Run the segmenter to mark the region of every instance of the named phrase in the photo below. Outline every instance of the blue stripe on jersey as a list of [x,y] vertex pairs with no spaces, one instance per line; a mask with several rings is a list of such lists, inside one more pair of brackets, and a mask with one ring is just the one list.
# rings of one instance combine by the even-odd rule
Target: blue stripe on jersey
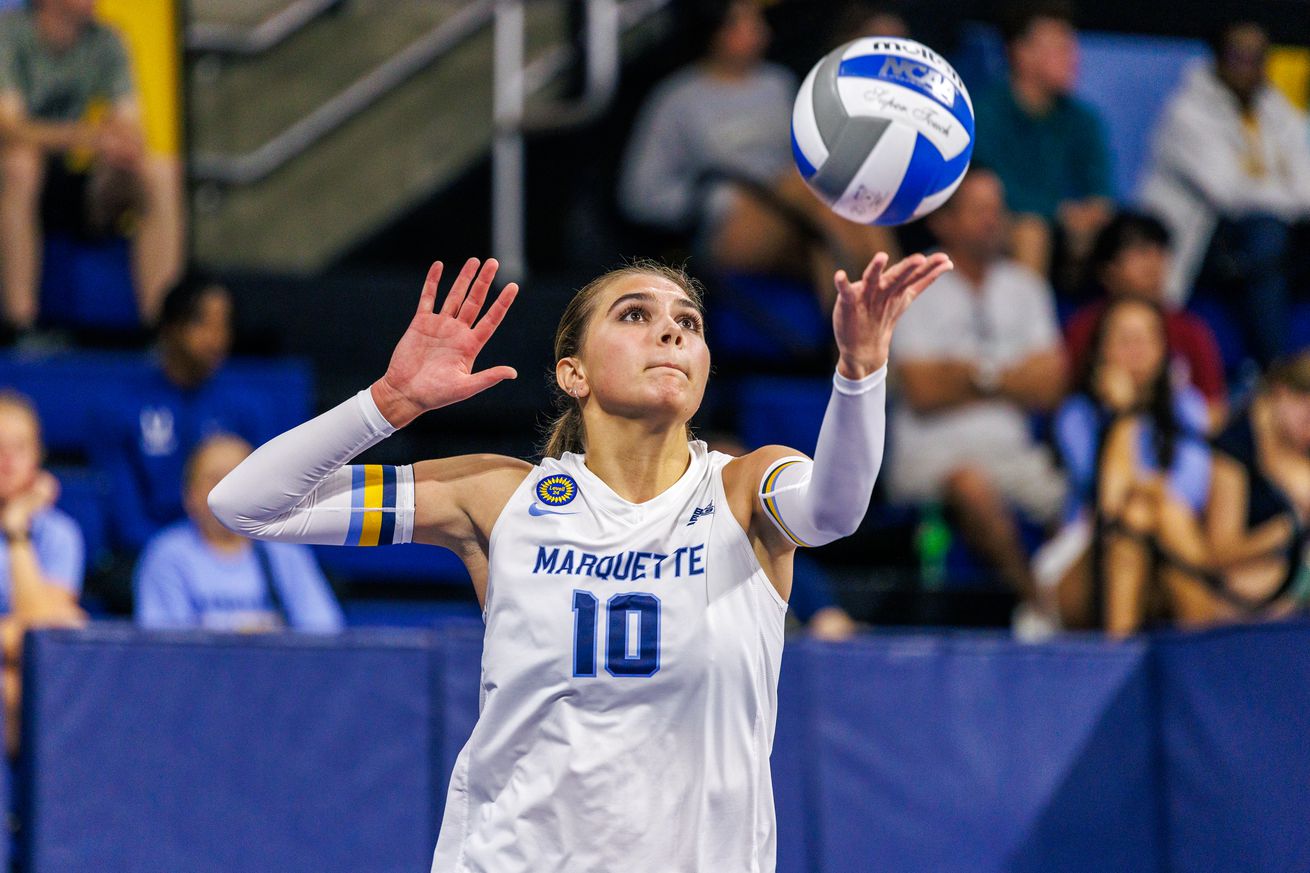
[[881,225],[896,225],[908,221],[939,179],[944,162],[938,149],[920,133],[916,138],[914,149],[899,187],[893,199],[874,222]]
[[354,465],[350,467],[352,475],[351,505],[349,526],[343,545],[356,545],[360,541],[365,514],[363,510],[364,503],[365,469],[363,465]]

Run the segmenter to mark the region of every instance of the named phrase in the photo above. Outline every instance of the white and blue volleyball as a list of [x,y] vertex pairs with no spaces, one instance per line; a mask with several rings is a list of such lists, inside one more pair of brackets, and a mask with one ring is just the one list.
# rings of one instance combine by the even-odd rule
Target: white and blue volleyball
[[933,50],[911,39],[871,37],[856,40],[829,53],[808,74],[795,101],[792,120],[792,147],[797,168],[812,190],[839,215],[862,224],[897,225],[920,218],[943,204],[957,188],[967,169],[974,144],[974,110],[964,83],[948,62]]

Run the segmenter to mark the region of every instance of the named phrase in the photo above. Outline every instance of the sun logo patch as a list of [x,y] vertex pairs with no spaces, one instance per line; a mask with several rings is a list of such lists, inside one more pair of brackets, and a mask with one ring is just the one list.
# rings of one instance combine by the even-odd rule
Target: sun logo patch
[[566,505],[574,499],[578,490],[575,480],[568,475],[558,474],[544,478],[538,482],[536,490],[537,497],[546,505],[556,507]]

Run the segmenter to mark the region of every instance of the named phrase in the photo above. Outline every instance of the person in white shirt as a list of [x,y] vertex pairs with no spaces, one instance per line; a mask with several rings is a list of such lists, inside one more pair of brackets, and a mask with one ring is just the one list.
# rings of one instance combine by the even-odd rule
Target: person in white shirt
[[1265,364],[1287,350],[1287,297],[1286,258],[1291,225],[1310,216],[1310,131],[1306,117],[1266,81],[1265,68],[1269,47],[1268,35],[1257,23],[1239,22],[1224,27],[1214,42],[1215,60],[1192,69],[1166,108],[1154,136],[1153,161],[1140,193],[1142,204],[1166,222],[1177,248],[1167,294],[1174,303],[1185,302],[1208,259],[1216,278],[1235,280],[1238,288],[1233,298],[1242,313],[1255,356]]
[[917,502],[941,500],[951,511],[967,542],[986,559],[1025,602],[1033,599],[1035,588],[1012,509],[1016,505],[1037,522],[1055,522],[1067,487],[1048,450],[1036,442],[1031,431],[1031,413],[1052,411],[1063,396],[1066,366],[1050,288],[1035,272],[1003,256],[1008,231],[1003,188],[995,172],[977,167],[970,171],[951,200],[929,219],[930,227],[957,268],[903,318],[892,349],[892,371],[901,396],[892,413],[890,487],[893,499]]

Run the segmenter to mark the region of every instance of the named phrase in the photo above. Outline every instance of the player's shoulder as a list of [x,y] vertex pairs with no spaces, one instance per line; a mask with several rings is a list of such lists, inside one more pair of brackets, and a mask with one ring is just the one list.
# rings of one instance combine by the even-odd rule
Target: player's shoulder
[[724,465],[723,478],[725,491],[731,494],[737,492],[749,492],[753,495],[760,486],[764,477],[771,469],[781,466],[779,462],[789,459],[808,460],[808,456],[792,447],[774,444],[764,446],[736,458]]

